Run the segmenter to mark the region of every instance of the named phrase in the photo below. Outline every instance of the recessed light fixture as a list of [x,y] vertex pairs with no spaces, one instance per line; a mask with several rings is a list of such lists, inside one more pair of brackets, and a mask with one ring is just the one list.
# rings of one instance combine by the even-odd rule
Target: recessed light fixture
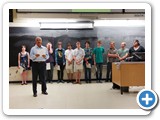
[[40,22],[40,29],[43,30],[47,30],[56,29],[56,30],[60,29],[63,30],[61,29],[67,30],[65,29],[70,30],[76,30],[89,29],[93,29],[94,27],[94,22],[90,21],[79,21],[77,22]]

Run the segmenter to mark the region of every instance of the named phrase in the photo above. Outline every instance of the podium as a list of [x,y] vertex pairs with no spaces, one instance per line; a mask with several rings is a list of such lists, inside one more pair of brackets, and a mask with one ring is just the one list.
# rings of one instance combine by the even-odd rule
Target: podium
[[122,89],[123,87],[136,86],[145,86],[145,62],[116,62],[112,63],[112,82],[120,86],[121,94],[123,94],[123,89]]

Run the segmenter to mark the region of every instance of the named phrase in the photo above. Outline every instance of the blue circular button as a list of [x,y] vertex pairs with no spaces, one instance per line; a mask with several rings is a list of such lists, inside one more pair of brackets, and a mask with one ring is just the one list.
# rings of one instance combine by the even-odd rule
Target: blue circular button
[[157,99],[157,94],[152,90],[151,90],[144,89],[140,91],[137,96],[137,102],[140,107],[145,110],[149,110],[154,108],[156,105],[158,100]]

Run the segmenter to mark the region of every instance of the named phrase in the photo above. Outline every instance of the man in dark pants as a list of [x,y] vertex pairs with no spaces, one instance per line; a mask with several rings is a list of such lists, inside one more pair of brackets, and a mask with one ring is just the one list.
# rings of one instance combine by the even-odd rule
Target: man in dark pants
[[[113,42],[110,42],[110,47],[107,53],[108,62],[107,65],[107,77],[106,82],[108,82],[110,80],[112,82],[112,62],[117,62],[118,61],[117,57],[118,59],[118,52],[116,48],[115,47],[115,42],[111,41]],[[119,86],[114,83],[113,84],[112,88],[115,89],[115,88],[120,89],[120,86]],[[110,79],[109,78],[110,75]]]
[[102,47],[102,43],[99,39],[97,42],[97,46],[98,47],[94,48],[93,52],[94,58],[94,65],[96,66],[97,70],[96,71],[96,75],[97,83],[102,83],[101,79],[102,81],[102,73],[103,63],[103,59],[104,47]]
[[35,40],[36,44],[35,46],[31,48],[30,55],[31,60],[33,61],[32,66],[32,78],[33,92],[33,96],[36,97],[37,97],[37,79],[39,75],[39,78],[42,84],[41,84],[42,86],[41,91],[42,89],[42,94],[47,95],[49,94],[45,91],[47,90],[45,78],[46,68],[46,63],[45,63],[48,58],[49,58],[48,51],[46,47],[42,46],[42,38],[40,37],[36,37]]
[[108,81],[112,82],[112,71],[111,73],[112,67],[112,62],[107,62],[107,77],[106,82],[110,82]]
[[55,51],[55,58],[56,66],[59,66],[60,68],[61,69],[57,70],[58,79],[57,83],[61,83],[60,82],[64,83],[63,78],[64,74],[65,62],[65,49],[62,48],[62,42],[58,42],[58,47]]

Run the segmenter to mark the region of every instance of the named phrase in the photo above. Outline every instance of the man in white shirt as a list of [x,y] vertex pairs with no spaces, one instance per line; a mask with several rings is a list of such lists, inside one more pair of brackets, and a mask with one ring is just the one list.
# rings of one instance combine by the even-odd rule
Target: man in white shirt
[[76,80],[75,84],[76,83],[81,84],[80,80],[81,76],[81,72],[83,71],[83,61],[85,54],[84,49],[81,48],[81,45],[79,41],[77,41],[76,45],[77,47],[74,51],[74,61],[75,59],[74,64],[74,69]]
[[42,92],[42,94],[47,95],[49,94],[45,91],[47,90],[45,77],[46,69],[46,61],[49,57],[48,51],[46,47],[42,46],[42,38],[40,37],[36,37],[35,39],[36,45],[31,48],[30,54],[30,58],[32,61],[32,79],[33,95],[35,97],[37,97],[37,79],[39,75],[40,80],[42,83],[42,88],[41,86]]
[[66,66],[66,70],[68,78],[68,82],[71,81],[72,81],[73,77],[73,64],[74,50],[72,49],[72,45],[69,43],[68,42],[67,48],[68,48],[65,52]]

